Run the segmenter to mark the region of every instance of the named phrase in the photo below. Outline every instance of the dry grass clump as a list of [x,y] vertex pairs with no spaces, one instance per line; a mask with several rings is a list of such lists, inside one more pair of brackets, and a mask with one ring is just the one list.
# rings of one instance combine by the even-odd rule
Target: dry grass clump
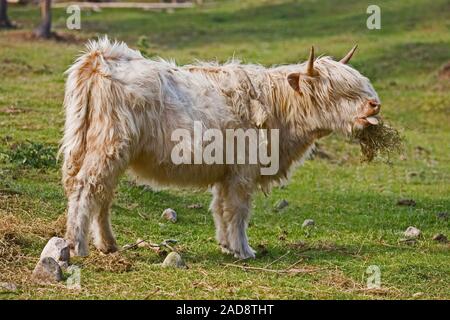
[[12,215],[8,215],[4,216],[1,216],[0,221],[0,266],[7,263],[14,262],[19,262],[21,255],[20,245],[23,241],[22,236],[19,229],[20,229],[21,221],[16,217]]
[[0,281],[7,281],[24,282],[27,277],[31,274],[33,264],[37,258],[29,255],[24,249],[31,246],[33,242],[38,241],[40,242],[48,239],[49,237],[59,235],[64,231],[65,215],[60,216],[56,221],[52,222],[46,221],[42,219],[35,219],[31,222],[26,221],[12,214],[0,214]]
[[91,251],[89,256],[84,258],[81,262],[84,265],[90,267],[96,271],[118,272],[116,273],[126,272],[130,271],[133,266],[132,262],[119,252],[108,254],[103,254],[96,251]]
[[323,277],[318,280],[318,283],[328,288],[333,288],[341,292],[352,293],[370,297],[377,296],[385,296],[394,298],[400,294],[400,291],[394,287],[390,287],[382,286],[378,288],[368,288],[367,284],[363,281],[357,281],[350,277],[345,275],[343,271],[336,268],[335,270],[328,270]]
[[0,282],[13,280],[17,283],[22,281],[22,276],[27,274],[27,256],[22,252],[21,247],[26,240],[20,232],[21,220],[12,215],[0,215]]
[[361,131],[357,132],[354,137],[359,142],[361,149],[363,161],[370,162],[377,157],[384,159],[388,163],[391,156],[396,153],[401,153],[403,150],[403,139],[397,130],[381,122],[379,125],[372,125],[367,127]]

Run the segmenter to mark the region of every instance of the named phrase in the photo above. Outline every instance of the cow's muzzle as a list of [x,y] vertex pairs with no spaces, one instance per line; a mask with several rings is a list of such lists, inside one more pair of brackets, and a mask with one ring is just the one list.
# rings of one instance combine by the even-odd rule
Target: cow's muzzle
[[355,122],[356,127],[362,129],[368,126],[373,125],[378,125],[379,123],[379,119],[375,116],[380,112],[381,106],[381,105],[378,101],[374,100],[368,100],[366,104],[364,105],[363,116],[358,117]]

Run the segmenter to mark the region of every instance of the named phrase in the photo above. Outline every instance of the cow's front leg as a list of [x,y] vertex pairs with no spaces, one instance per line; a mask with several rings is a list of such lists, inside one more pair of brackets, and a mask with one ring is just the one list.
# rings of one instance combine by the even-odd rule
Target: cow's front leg
[[247,186],[237,185],[229,185],[224,193],[223,212],[223,217],[224,221],[227,225],[227,236],[228,248],[233,255],[237,258],[244,259],[255,257],[255,252],[249,245],[246,231],[250,215],[251,195],[252,189]]

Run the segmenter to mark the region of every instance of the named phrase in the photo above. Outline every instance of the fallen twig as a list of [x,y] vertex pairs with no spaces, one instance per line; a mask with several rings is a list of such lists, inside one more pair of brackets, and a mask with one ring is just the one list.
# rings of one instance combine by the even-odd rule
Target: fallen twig
[[139,216],[145,220],[148,220],[149,218],[149,217],[143,214],[138,211],[139,212],[137,212]]
[[145,243],[147,246],[157,248],[165,247],[172,251],[177,251],[168,243],[175,244],[177,243],[177,240],[173,239],[167,239],[165,240],[164,240],[159,244],[149,242],[145,240],[140,240],[133,244],[129,244],[124,246],[120,251],[120,252],[132,249],[138,247],[140,243]]
[[265,266],[264,268],[267,268],[275,263],[279,261],[291,252],[289,251],[280,257],[276,259],[270,263]]
[[292,268],[303,260],[298,261],[287,268],[285,269],[272,269],[261,267],[257,267],[247,266],[230,263],[223,263],[223,265],[231,267],[240,268],[244,270],[252,270],[268,272],[281,274],[286,273],[310,273],[322,270],[318,268],[309,270],[305,269],[294,269]]

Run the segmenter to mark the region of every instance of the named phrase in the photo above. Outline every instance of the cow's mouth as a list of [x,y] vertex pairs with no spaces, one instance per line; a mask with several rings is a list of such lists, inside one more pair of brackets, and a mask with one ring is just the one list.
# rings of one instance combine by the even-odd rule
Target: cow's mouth
[[374,116],[370,116],[366,117],[361,117],[356,120],[358,124],[365,126],[374,125],[378,125],[380,122],[378,117]]
[[355,125],[356,129],[363,129],[369,126],[375,126],[380,124],[380,121],[378,116],[377,116],[380,111],[380,109],[381,105],[377,102],[373,100],[370,100],[365,104],[364,109],[364,115],[356,118]]

